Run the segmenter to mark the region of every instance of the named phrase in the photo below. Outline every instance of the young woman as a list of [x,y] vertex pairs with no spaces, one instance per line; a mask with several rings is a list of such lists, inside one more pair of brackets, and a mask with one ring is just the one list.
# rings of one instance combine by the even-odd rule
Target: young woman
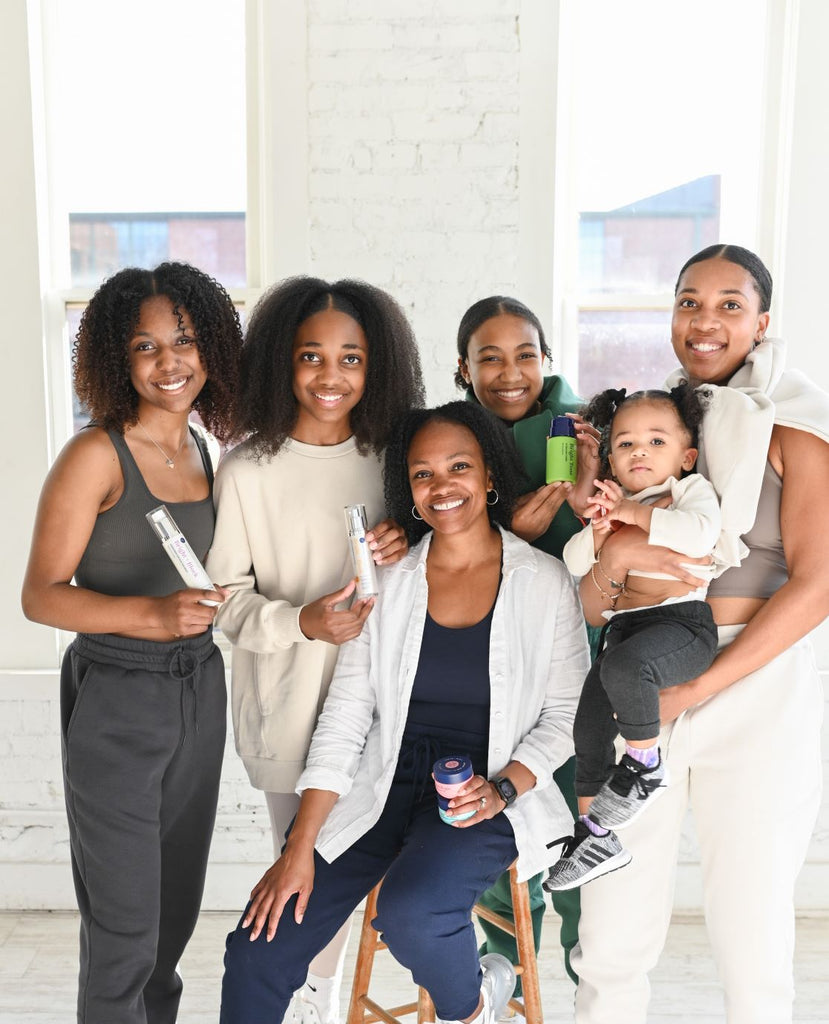
[[[823,698],[807,634],[828,615],[829,594],[820,569],[829,560],[829,535],[815,527],[815,512],[829,503],[829,398],[801,373],[785,370],[783,344],[767,338],[772,279],[759,258],[740,247],[717,245],[693,256],[678,275],[671,341],[682,368],[670,380],[704,384],[714,393],[702,423],[699,467],[720,493],[724,532],[714,557],[726,556],[742,536],[750,555],[711,584],[707,598],[719,629],[720,650],[711,667],[696,678],[661,692],[662,747],[670,774],[668,789],[643,821],[630,826],[624,839],[634,858],[629,869],[595,881],[583,891],[576,1018],[582,1024],[624,1020],[633,1024],[646,1021],[649,973],[659,957],[670,918],[677,847],[686,806],[692,805],[701,853],[707,927],[724,989],[729,1024],[784,1024],[792,1019],[793,891],[819,805],[821,784],[819,737]],[[626,525],[601,549],[604,572],[621,581],[629,570],[662,571],[693,583],[692,559],[652,545],[638,528]],[[596,589],[588,579],[581,586],[585,605],[595,601]]]
[[168,1024],[175,1019],[182,986],[176,967],[198,916],[216,806],[225,732],[224,666],[210,629],[221,592],[185,588],[145,515],[164,502],[199,557],[204,559],[213,535],[212,466],[204,436],[187,422],[193,408],[220,439],[230,434],[241,340],[237,311],[221,286],[193,267],[169,262],[152,271],[128,268],[101,285],[83,315],[75,348],[74,379],[77,395],[91,412],[93,422],[68,442],[49,473],[41,497],[23,592],[24,613],[33,620],[79,633],[65,654],[60,681],[64,777],[75,887],[82,918],[78,1020],[87,1024]]
[[[517,857],[520,878],[531,877],[553,858],[547,845],[569,827],[570,815],[551,774],[570,755],[572,719],[588,654],[580,609],[564,566],[504,531],[517,493],[517,470],[507,437],[494,419],[464,402],[407,415],[386,455],[386,494],[391,515],[406,519],[409,541],[417,542],[404,559],[383,574],[377,605],[357,638],[344,646],[298,787],[303,797],[283,855],[258,883],[237,930],[228,937],[221,1020],[225,1024],[279,1023],[311,960],[374,885],[384,877],[375,924],[394,955],[431,994],[440,1019],[493,1024],[511,992],[515,977],[509,962],[495,954],[483,959],[484,985],[470,913],[477,898]],[[476,773],[450,805],[456,824],[442,821],[430,772],[435,759],[462,751],[470,756]]]
[[[562,376],[544,376],[544,361],[552,358],[540,321],[528,307],[512,297],[492,296],[475,302],[463,315],[457,333],[458,368],[455,375],[456,386],[466,391],[468,401],[475,401],[499,418],[511,431],[530,489],[517,501],[510,529],[540,550],[561,559],[565,542],[582,528],[579,520],[594,489],[593,481],[598,469],[598,433],[576,414],[582,403]],[[552,417],[567,414],[573,417],[578,437],[579,471],[576,487],[568,483],[546,483],[546,445]],[[578,980],[570,965],[570,952],[578,939],[579,897],[578,891],[553,893],[552,902],[561,920],[560,937],[566,968],[573,981]],[[480,901],[501,915],[512,917],[509,878],[505,874]],[[487,941],[482,949],[499,952],[516,961],[517,953],[514,939],[482,919],[481,923]],[[541,876],[530,881],[530,897],[536,948],[540,946],[545,901]],[[557,770],[556,781],[564,793],[574,817],[578,814],[574,784],[575,768],[574,759]],[[595,655],[599,629],[587,631]]]
[[[343,509],[346,504],[364,503],[373,530],[368,535],[376,564],[389,565],[408,549],[402,528],[385,518],[380,457],[393,425],[411,408],[424,402],[416,342],[402,309],[386,292],[359,281],[328,282],[301,276],[276,285],[257,305],[248,324],[242,364],[241,431],[252,435],[223,461],[216,482],[217,525],[207,567],[212,579],[232,593],[216,620],[233,644],[232,698],[236,743],[253,785],[265,791],[272,828],[274,856],[278,857],[300,802],[295,789],[331,678],[339,645],[358,635],[374,602],[348,601],[355,590]],[[339,1017],[339,983],[349,930],[346,925],[312,964],[308,980],[294,1002],[294,1012],[312,1024],[335,1024]]]

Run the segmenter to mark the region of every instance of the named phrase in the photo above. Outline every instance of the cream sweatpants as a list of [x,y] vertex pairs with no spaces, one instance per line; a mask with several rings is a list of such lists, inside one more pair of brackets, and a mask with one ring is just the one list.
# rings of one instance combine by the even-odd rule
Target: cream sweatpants
[[[645,1024],[650,991],[648,975],[660,956],[671,916],[679,839],[686,808],[691,805],[700,847],[706,925],[724,992],[727,1024],[786,1024],[792,1020],[794,927],[793,885],[804,860],[821,799],[820,732],[824,698],[809,639],[803,639],[771,662],[685,714],[663,730],[660,742],[671,774],[668,790],[622,837],[633,856],[632,864],[583,887],[579,941],[571,960],[580,980],[576,996],[576,1024]],[[731,642],[743,626],[720,627],[720,648]]]

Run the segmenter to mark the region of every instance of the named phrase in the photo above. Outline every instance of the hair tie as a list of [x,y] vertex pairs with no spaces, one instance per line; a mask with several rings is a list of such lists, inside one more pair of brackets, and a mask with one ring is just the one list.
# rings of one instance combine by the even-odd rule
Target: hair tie
[[626,388],[619,389],[608,389],[607,394],[611,401],[617,406],[623,403],[626,397]]

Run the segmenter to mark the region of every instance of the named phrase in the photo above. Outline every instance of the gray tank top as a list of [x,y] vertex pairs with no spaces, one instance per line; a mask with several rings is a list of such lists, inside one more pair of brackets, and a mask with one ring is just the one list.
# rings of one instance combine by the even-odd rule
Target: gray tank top
[[742,538],[751,551],[739,566],[729,569],[717,579],[711,582],[708,591],[708,597],[750,597],[769,598],[789,579],[780,527],[780,510],[782,486],[782,479],[767,460],[755,520],[751,530]]
[[107,431],[117,453],[124,480],[123,493],[114,506],[98,515],[87,546],[75,572],[75,580],[78,586],[112,596],[163,596],[185,588],[182,580],[145,517],[146,513],[163,503],[168,509],[198,557],[203,561],[212,542],[215,519],[212,497],[213,471],[210,456],[203,438],[191,428],[191,432],[200,453],[209,485],[209,495],[203,500],[192,502],[163,502],[151,493],[122,435],[113,429]]

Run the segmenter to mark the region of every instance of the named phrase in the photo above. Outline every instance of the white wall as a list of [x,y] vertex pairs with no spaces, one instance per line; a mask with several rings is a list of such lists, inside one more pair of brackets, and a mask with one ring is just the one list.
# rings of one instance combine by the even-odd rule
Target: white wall
[[[262,90],[250,112],[254,163],[254,287],[291,272],[309,271],[325,277],[360,276],[389,289],[407,307],[420,338],[431,401],[453,397],[454,335],[459,316],[472,300],[497,291],[523,295],[553,324],[554,233],[556,4],[546,0],[455,0],[451,3],[357,0],[266,1],[250,5],[259,48],[251,55],[251,78]],[[36,186],[42,165],[37,96],[33,122],[24,0],[6,0],[0,46],[0,128],[7,156],[0,209],[9,244],[0,250],[7,393],[0,407],[3,428],[2,479],[9,482],[0,535],[2,652],[0,656],[0,906],[73,906],[60,781],[55,634],[23,621],[17,598],[37,494],[48,465],[42,294],[44,247],[38,245],[38,214],[48,215]],[[791,186],[785,201],[786,245],[777,262],[783,287],[777,315],[801,365],[829,386],[829,367],[816,313],[823,278],[823,247],[829,234],[823,187],[829,176],[825,115],[829,100],[818,40],[827,38],[829,13],[820,0],[801,0],[791,141]],[[270,854],[267,816],[229,747],[206,898],[207,907],[235,907]],[[801,907],[829,909],[829,814],[824,810],[798,893]],[[695,851],[690,837],[684,847],[679,897],[684,906],[699,906]],[[825,626],[819,663],[829,669]]]

